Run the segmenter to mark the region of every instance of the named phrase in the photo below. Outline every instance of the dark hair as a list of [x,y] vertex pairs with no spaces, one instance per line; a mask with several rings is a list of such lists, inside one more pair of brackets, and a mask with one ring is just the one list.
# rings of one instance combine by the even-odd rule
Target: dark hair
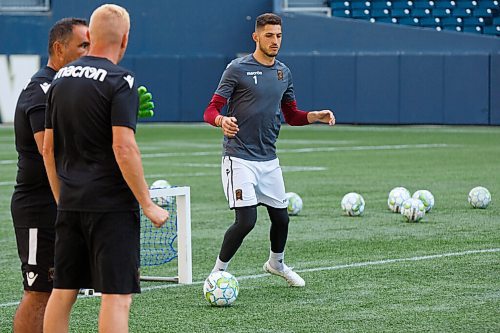
[[260,15],[256,18],[255,27],[256,30],[265,26],[266,25],[282,25],[282,22],[281,17],[275,14],[271,13],[267,13]]
[[74,18],[63,18],[55,23],[51,29],[49,33],[48,50],[49,56],[53,55],[53,44],[57,41],[64,43],[68,40],[73,30],[73,26],[77,25],[81,25],[88,26],[88,22],[84,19]]

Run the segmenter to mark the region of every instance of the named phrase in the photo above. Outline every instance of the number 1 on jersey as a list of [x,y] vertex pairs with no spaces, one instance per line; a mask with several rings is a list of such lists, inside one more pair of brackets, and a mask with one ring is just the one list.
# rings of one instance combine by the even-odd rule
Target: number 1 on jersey
[[257,77],[255,74],[253,77],[255,84],[256,86],[257,84]]

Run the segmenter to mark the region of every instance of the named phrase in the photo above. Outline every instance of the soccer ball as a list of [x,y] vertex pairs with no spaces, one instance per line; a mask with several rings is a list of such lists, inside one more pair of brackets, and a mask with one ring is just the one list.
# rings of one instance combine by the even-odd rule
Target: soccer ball
[[171,187],[170,183],[166,180],[162,179],[158,180],[157,180],[151,184],[150,189],[156,189],[169,188]]
[[[152,200],[154,203],[163,208],[165,208],[169,205],[170,205],[172,201],[172,197],[153,197]],[[151,190],[158,189],[163,189],[172,187],[168,181],[163,179],[159,180],[157,180],[151,184],[150,188]]]
[[434,206],[435,200],[434,202],[434,197],[430,191],[426,190],[418,190],[413,194],[412,198],[421,200],[424,205],[426,212],[429,212]]
[[396,213],[400,212],[403,202],[410,198],[410,193],[406,188],[402,187],[396,187],[391,190],[388,197],[388,206],[390,210]]
[[303,201],[299,195],[293,192],[287,192],[286,195],[287,203],[287,207],[289,215],[298,215],[302,209],[303,205]]
[[410,198],[405,201],[404,202],[401,207],[401,214],[406,218],[404,219],[408,222],[417,222],[421,220],[425,214],[425,207],[422,201],[418,199],[412,198]]
[[468,197],[468,201],[471,205],[474,208],[478,208],[483,209],[487,208],[491,201],[491,195],[489,191],[484,187],[479,186],[474,188],[469,192]]
[[341,202],[341,207],[344,213],[349,216],[360,216],[363,214],[365,206],[365,202],[363,198],[360,194],[353,192],[346,194],[343,198]]
[[239,284],[235,277],[231,274],[227,272],[223,271],[217,271],[210,274],[205,281],[203,289],[204,295],[207,301],[213,306],[228,306],[232,304],[236,299],[238,295],[239,291]]

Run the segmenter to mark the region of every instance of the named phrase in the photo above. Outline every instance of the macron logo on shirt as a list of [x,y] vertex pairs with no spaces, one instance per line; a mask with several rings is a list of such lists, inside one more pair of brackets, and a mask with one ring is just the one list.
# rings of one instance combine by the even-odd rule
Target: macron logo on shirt
[[73,77],[93,79],[93,80],[103,82],[107,75],[107,71],[105,69],[88,66],[82,67],[84,66],[75,66],[71,65],[73,66],[64,67],[59,70],[55,76],[53,80],[63,77]]
[[44,84],[40,84],[41,89],[43,90],[44,94],[48,94],[47,93],[51,85],[50,83],[46,82],[42,83]]
[[122,78],[124,79],[128,82],[130,89],[132,89],[134,82],[134,77],[130,76],[132,75],[128,75],[125,77]]
[[250,72],[250,71],[245,73],[247,74],[245,75],[250,76],[263,75],[262,71],[252,71]]

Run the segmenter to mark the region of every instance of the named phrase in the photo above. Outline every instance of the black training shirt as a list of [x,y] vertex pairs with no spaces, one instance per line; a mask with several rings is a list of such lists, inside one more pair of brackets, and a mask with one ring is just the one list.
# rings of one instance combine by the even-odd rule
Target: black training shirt
[[43,162],[43,156],[39,153],[34,136],[35,133],[44,130],[44,120],[45,116],[47,92],[56,73],[54,69],[46,66],[33,75],[30,81],[20,94],[16,107],[14,119],[15,141],[16,148],[18,155],[18,168],[15,189],[12,203],[16,208],[21,209],[29,208],[33,209],[55,203],[50,187]]
[[54,129],[54,150],[57,173],[61,184],[58,210],[100,212],[138,210],[138,204],[122,175],[112,150],[112,126],[124,126],[135,130],[137,121],[138,99],[133,73],[104,58],[86,56],[61,68],[56,75],[49,91],[45,127]]

